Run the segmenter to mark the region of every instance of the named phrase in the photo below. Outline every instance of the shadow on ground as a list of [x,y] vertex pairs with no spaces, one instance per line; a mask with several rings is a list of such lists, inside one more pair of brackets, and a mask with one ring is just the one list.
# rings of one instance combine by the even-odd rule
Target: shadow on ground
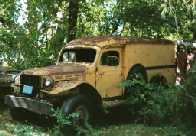
[[[106,114],[100,119],[95,121],[97,122],[93,123],[97,126],[101,127],[107,125],[115,125],[126,124],[133,123],[133,119],[128,113],[128,108],[126,106],[120,105],[122,106],[115,107],[108,109],[107,114]],[[55,120],[49,117],[38,115],[37,114],[28,112],[28,120],[32,123],[41,126],[45,127],[46,126],[51,126],[55,124]]]
[[[101,119],[96,122],[100,125],[109,124],[113,125],[118,124],[125,124],[130,123],[134,120],[133,119],[128,113],[128,107],[127,107],[124,105],[120,105],[115,107],[107,109],[107,114]],[[52,121],[54,120],[50,118],[45,116],[36,114],[31,112],[27,112],[26,110],[26,115],[29,115],[24,117],[25,118],[26,118],[32,123],[41,126],[46,126],[51,125],[55,122]],[[1,100],[0,103],[0,115],[3,112],[8,112],[8,108],[3,104],[3,100]]]
[[[97,128],[101,128],[112,125],[116,125],[127,124],[133,123],[133,119],[129,116],[128,111],[128,107],[127,107],[123,105],[119,105],[119,106],[108,109],[106,114],[101,119],[96,121],[93,126]],[[23,120],[21,120],[18,122],[22,123],[26,123],[27,119],[28,121],[28,123],[41,127],[45,129],[49,129],[54,128],[54,127],[56,124],[55,120],[49,117],[43,116],[44,115],[39,115],[34,113],[25,111],[25,116],[23,112]],[[3,120],[5,121],[8,120],[12,122],[17,122],[19,121],[14,120],[13,121],[9,115],[9,111],[7,107],[2,103],[4,102],[0,102],[0,121]],[[71,131],[73,131],[73,129],[68,130]],[[68,132],[71,133],[73,132]]]
[[101,126],[110,125],[115,125],[126,124],[133,123],[134,121],[134,120],[130,115],[128,109],[128,107],[124,105],[118,105],[118,106],[107,109],[107,114],[103,117],[104,118],[100,120],[96,123],[98,123],[97,125]]
[[[95,124],[100,126],[105,125],[112,125],[125,124],[132,123],[134,119],[132,118],[131,117],[128,112],[128,107],[124,106],[125,105],[121,105],[119,106],[107,109],[107,113],[100,119],[95,122]],[[29,122],[40,126],[49,126],[54,124],[55,123],[54,119],[51,118],[46,116],[40,115],[30,112],[25,111],[27,116],[23,116],[25,119],[31,121]],[[2,104],[0,104],[0,110],[7,110],[6,106]]]

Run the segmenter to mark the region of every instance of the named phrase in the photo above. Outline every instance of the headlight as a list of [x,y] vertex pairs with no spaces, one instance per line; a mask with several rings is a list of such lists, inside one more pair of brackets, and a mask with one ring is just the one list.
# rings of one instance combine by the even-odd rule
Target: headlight
[[11,77],[14,78],[14,84],[16,85],[20,85],[20,75],[21,74],[14,76],[16,77]]
[[50,77],[44,77],[44,85],[43,83],[44,89],[45,89],[53,87],[54,83],[54,80]]
[[16,80],[14,79],[18,76],[16,75],[11,75],[11,80],[14,81]]

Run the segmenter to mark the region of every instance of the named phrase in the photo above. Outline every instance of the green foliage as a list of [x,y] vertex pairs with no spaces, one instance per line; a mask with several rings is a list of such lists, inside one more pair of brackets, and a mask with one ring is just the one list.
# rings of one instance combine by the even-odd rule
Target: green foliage
[[183,105],[181,96],[177,94],[181,94],[181,90],[179,87],[173,86],[161,86],[154,84],[149,83],[145,83],[144,81],[133,80],[131,81],[125,81],[122,83],[122,87],[128,88],[127,87],[131,88],[131,91],[127,99],[127,104],[129,108],[130,114],[130,116],[132,116],[139,120],[135,120],[137,121],[149,124],[173,123],[176,123],[180,117],[180,113],[182,109],[182,105]]
[[[195,3],[189,0],[188,1],[182,0],[168,0],[164,1],[146,0],[90,0],[81,0],[79,6],[79,11],[77,19],[77,23],[76,36],[78,37],[104,35],[118,35],[135,37],[160,38],[171,38],[169,39],[185,38],[192,39],[196,29],[195,20],[196,16]],[[7,62],[12,66],[19,69],[25,69],[31,67],[38,67],[54,63],[59,51],[67,41],[68,35],[68,11],[69,1],[57,0],[41,0],[27,1],[27,10],[24,10],[20,4],[19,0],[1,0],[0,11],[0,58]],[[26,13],[27,21],[22,23],[17,21],[22,9],[25,15]],[[56,15],[61,13],[61,17]]]
[[[78,118],[79,117],[79,113],[73,113],[66,115],[62,112],[62,109],[58,108],[57,109],[53,109],[51,110],[51,114],[55,119],[57,123],[57,124],[52,131],[51,130],[52,135],[58,136],[61,135],[63,136],[63,133],[68,133],[66,134],[73,133],[76,135],[78,135],[83,134],[88,132],[88,131],[80,126],[74,126],[73,124],[73,120]],[[89,124],[89,126],[89,131],[91,128]]]
[[189,125],[193,127],[195,127],[196,123],[195,114],[196,116],[196,83],[195,85],[196,77],[196,65],[194,64],[193,68],[188,72],[187,77],[184,84],[184,99],[185,103],[184,108],[184,122],[187,122],[187,125]]
[[142,37],[163,38],[185,38],[189,39],[193,38],[193,32],[195,24],[195,19],[194,19],[196,14],[195,3],[191,1],[177,0],[156,1],[154,0],[136,0],[138,1],[130,0],[117,0],[117,3],[115,9],[114,7],[114,12],[115,16],[114,20],[119,20],[118,26],[124,27],[123,28],[122,33],[119,33],[122,35],[134,37]]
[[165,20],[162,19],[161,16],[160,1],[144,0],[132,1],[134,0],[126,0],[124,1],[118,1],[116,9],[114,13],[115,13],[118,20],[121,20],[124,30],[123,29],[122,35],[127,35],[133,37],[163,37],[163,32],[161,31],[165,24]]
[[44,129],[39,128],[27,123],[21,124],[23,123],[15,123],[17,124],[11,123],[4,123],[0,125],[0,129],[3,130],[1,129],[5,130],[5,132],[1,134],[0,132],[0,135],[3,136],[9,136],[13,135],[20,136],[33,136],[38,135],[43,136],[47,135]]
[[72,124],[72,120],[79,117],[79,113],[73,113],[66,115],[64,114],[61,108],[56,108],[58,109],[51,109],[51,114],[53,118],[54,116],[56,120],[58,125],[60,126],[58,127],[71,126]]
[[[14,14],[8,14],[9,20],[15,20],[11,23],[0,26],[0,46],[1,58],[5,61],[10,65],[19,69],[23,69],[31,67],[48,65],[54,63],[60,49],[62,48],[65,37],[64,30],[67,27],[64,23],[67,20],[61,20],[56,16],[57,12],[66,6],[65,2],[53,0],[49,2],[47,1],[28,1],[27,4],[28,8],[26,14],[27,18],[27,22],[22,22],[25,23],[21,26],[14,15],[17,13],[20,8],[21,11],[20,5],[15,4],[17,0],[9,3],[8,5],[13,5],[12,10]],[[5,8],[5,9],[9,13],[11,8]],[[62,25],[63,22],[63,26]]]
[[93,133],[87,134],[87,136],[190,136],[190,134],[186,132],[179,128],[170,126],[155,127],[143,125],[144,124],[125,124],[121,125],[112,125],[107,127],[99,128],[93,130]]
[[57,125],[58,123],[59,127],[62,127],[66,125],[71,125],[72,121],[71,123],[71,118],[77,116],[74,114],[69,116],[65,116],[65,115],[62,111],[61,109],[57,108],[56,110],[54,109],[51,110],[52,116],[56,118],[57,122]]
[[[191,135],[190,132],[187,132],[181,129],[181,128],[169,126],[155,127],[146,126],[141,124],[123,124],[119,125],[113,125],[106,127],[93,128],[92,132],[88,132],[87,131],[86,136],[128,136],[156,136],[189,136]],[[11,135],[20,136],[38,136],[36,135],[43,136],[73,136],[68,133],[63,134],[58,132],[57,130],[49,128],[47,129],[36,126],[34,126],[30,124],[26,124],[9,122],[6,123],[0,124],[0,135],[3,136],[13,136]]]

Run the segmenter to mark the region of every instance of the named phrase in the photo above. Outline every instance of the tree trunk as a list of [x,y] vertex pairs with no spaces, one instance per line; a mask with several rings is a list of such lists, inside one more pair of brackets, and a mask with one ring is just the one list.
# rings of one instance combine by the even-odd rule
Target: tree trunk
[[68,42],[76,38],[77,24],[77,20],[79,9],[79,1],[81,0],[69,0],[69,12],[68,27],[68,38],[67,40]]
[[4,24],[5,22],[4,18],[2,17],[0,17],[0,23]]
[[193,41],[196,41],[196,30],[194,31],[193,32]]
[[196,18],[195,20],[196,16],[196,13],[194,12],[196,9],[196,0],[193,0],[193,41],[196,41]]

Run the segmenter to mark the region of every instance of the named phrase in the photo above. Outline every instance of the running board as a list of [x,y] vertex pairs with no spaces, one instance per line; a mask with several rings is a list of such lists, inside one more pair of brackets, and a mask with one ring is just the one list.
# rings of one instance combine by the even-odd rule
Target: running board
[[103,106],[104,108],[108,108],[120,106],[120,105],[125,104],[126,100],[121,100],[123,99],[120,100],[119,99],[115,100],[107,101],[108,100],[103,101]]

